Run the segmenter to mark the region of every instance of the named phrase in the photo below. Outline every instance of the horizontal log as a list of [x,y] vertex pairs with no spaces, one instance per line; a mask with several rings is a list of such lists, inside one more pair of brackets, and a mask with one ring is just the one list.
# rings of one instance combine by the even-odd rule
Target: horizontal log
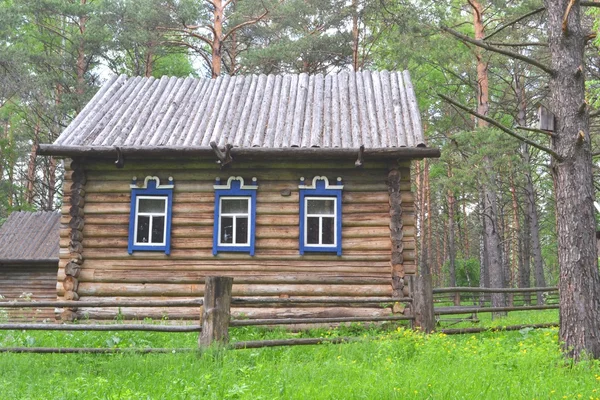
[[131,324],[34,324],[30,323],[24,324],[6,323],[8,324],[0,324],[0,330],[24,330],[51,331],[137,331],[160,332],[200,332],[201,329],[199,325],[184,325],[180,326],[170,325]]
[[402,302],[409,303],[413,301],[410,297],[394,299],[390,297],[376,297],[354,298],[345,298],[345,299],[325,297],[317,298],[283,298],[275,299],[259,297],[232,297],[231,304],[237,306],[243,305],[270,304],[296,305],[301,304],[315,304],[319,305],[324,304],[353,304],[376,303],[381,303]]
[[[111,260],[116,261],[130,259],[134,258],[140,260],[182,260],[186,261],[225,260],[255,260],[256,262],[269,260],[290,261],[321,261],[325,260],[334,261],[355,261],[370,262],[385,261],[389,262],[389,252],[369,251],[346,251],[340,257],[334,254],[324,253],[319,253],[300,255],[290,251],[270,250],[264,250],[254,256],[244,253],[220,253],[216,256],[212,255],[212,250],[188,250],[184,249],[174,251],[168,256],[161,252],[135,252],[130,256],[125,249],[117,251],[111,248],[101,249],[84,248],[83,256],[87,260],[91,259],[102,260]],[[414,250],[410,256],[414,261]]]
[[448,335],[463,334],[467,334],[487,332],[493,332],[512,331],[526,329],[526,328],[539,329],[558,327],[560,325],[556,323],[546,323],[542,324],[532,324],[512,325],[508,326],[488,327],[457,328],[447,329],[443,329],[439,331]]
[[[84,228],[81,238],[85,237],[88,241],[98,237],[128,237],[128,225],[92,224],[88,222]],[[298,239],[299,235],[299,228],[296,226],[263,226],[256,231],[256,239],[271,239],[275,238],[288,239]],[[171,238],[205,238],[212,239],[213,235],[214,227],[210,226],[173,226],[171,232]],[[389,228],[385,227],[343,227],[342,232],[342,238],[357,238],[370,237],[389,238]],[[61,237],[69,237],[64,235],[61,230]]]
[[343,271],[336,274],[328,273],[287,273],[279,272],[268,274],[258,274],[254,272],[243,274],[237,271],[223,271],[215,270],[208,273],[204,271],[179,271],[175,273],[168,271],[150,271],[146,269],[135,270],[93,269],[86,268],[79,276],[80,282],[94,282],[151,283],[195,283],[204,284],[206,276],[231,276],[235,278],[236,284],[244,284],[248,283],[259,284],[290,283],[313,284],[390,284],[390,278],[382,275],[367,275],[366,270],[362,276],[357,274],[346,276]]
[[[386,192],[352,192],[344,191],[342,194],[342,200],[343,204],[361,203],[367,203],[372,204],[389,202],[388,195]],[[118,203],[122,202],[126,203],[130,202],[131,196],[130,192],[122,193],[91,193],[86,196],[86,203]],[[266,192],[259,190],[257,194],[257,202],[270,203],[298,203],[299,199],[299,191],[297,190],[291,192],[289,196],[283,196],[277,192]],[[199,195],[195,193],[177,193],[174,197],[174,202],[179,203],[203,203],[214,204],[214,192],[203,195]],[[410,192],[404,192],[401,194],[403,204],[409,204],[414,202],[414,195]],[[66,196],[63,198],[67,199],[70,197]]]
[[[367,297],[380,296],[391,297],[391,285],[387,284],[373,285],[349,285],[345,284],[323,285],[281,284],[262,285],[244,284],[233,284],[233,296],[271,296],[276,295],[299,296],[356,296]],[[139,295],[171,297],[184,296],[204,296],[204,285],[198,284],[146,284],[122,283],[80,282],[77,292],[80,296],[119,296],[130,297]],[[62,295],[65,291],[58,291]]]
[[[390,253],[390,245],[389,238],[348,238],[342,241],[342,250],[346,251],[370,250]],[[271,249],[284,251],[297,252],[299,247],[298,239],[256,239],[256,252]],[[182,238],[173,238],[171,242],[171,249],[175,250],[180,249],[207,249],[212,251],[213,246],[212,239]],[[126,249],[128,242],[126,237],[116,238],[103,238],[86,239],[85,245],[85,249],[98,248]],[[63,244],[65,239],[60,239]]]
[[195,299],[177,300],[132,300],[124,299],[71,301],[59,301],[55,300],[49,301],[28,301],[10,302],[4,301],[0,302],[0,307],[5,308],[26,308],[49,307],[61,308],[80,307],[165,307],[200,307],[203,303],[203,298],[193,298]]
[[231,321],[230,326],[234,327],[247,326],[281,325],[308,324],[324,324],[337,323],[360,322],[396,321],[405,320],[413,320],[413,317],[409,316],[391,316],[355,317],[325,318],[284,318],[252,320],[235,320]]
[[308,338],[286,339],[272,340],[250,341],[241,341],[228,344],[227,347],[231,349],[252,349],[270,347],[289,346],[322,344],[325,343],[329,344],[352,343],[360,340],[359,338],[345,337],[338,337],[336,338]]
[[468,314],[472,313],[503,312],[517,311],[536,310],[558,309],[560,305],[557,304],[553,305],[546,305],[524,306],[498,307],[447,307],[434,308],[434,313],[437,315],[447,315]]
[[459,292],[470,293],[510,293],[545,292],[558,291],[558,287],[553,286],[551,287],[521,288],[491,288],[469,287],[458,287],[436,288],[432,289],[434,294],[443,293],[455,293]]
[[168,257],[160,260],[154,260],[145,258],[141,259],[130,256],[122,260],[114,260],[108,263],[103,259],[88,259],[85,263],[85,269],[107,269],[105,268],[132,270],[141,268],[147,270],[163,270],[176,272],[187,271],[206,271],[213,270],[246,271],[250,273],[260,274],[265,271],[278,273],[284,271],[294,272],[313,271],[323,273],[337,274],[341,271],[354,272],[362,274],[366,271],[381,270],[389,271],[389,258],[383,261],[378,261],[348,260],[343,257],[330,257],[322,259],[315,259],[309,256],[295,260],[264,260],[251,257],[239,260],[228,258],[226,264],[221,262],[221,257],[213,257],[209,260],[173,260]]
[[[126,181],[101,181],[97,180],[88,182],[85,187],[87,194],[98,193],[130,193],[130,178]],[[179,193],[214,193],[214,181],[181,181],[176,180],[174,190],[175,196]],[[344,183],[344,191],[353,192],[386,192],[387,186],[385,182],[365,183],[348,181]],[[259,182],[259,192],[280,192],[283,190],[298,191],[298,183],[289,181],[268,181],[264,182]],[[411,192],[411,182],[401,182],[400,186],[400,190],[406,192]]]
[[115,348],[73,348],[63,347],[59,348],[37,347],[10,347],[8,348],[0,348],[0,353],[19,353],[42,354],[148,354],[157,353],[161,354],[168,353],[185,353],[196,352],[197,348]]
[[[322,318],[359,317],[368,320],[374,317],[384,317],[390,315],[390,308],[382,308],[378,303],[376,308],[366,307],[336,307],[330,306],[317,308],[306,305],[299,305],[294,307],[286,306],[280,306],[275,308],[238,306],[231,308],[232,318],[241,320],[285,318],[296,318],[300,319],[313,318]],[[126,320],[141,320],[146,318],[157,319],[162,319],[166,317],[174,321],[198,321],[198,308],[192,308],[92,308],[80,308],[76,315],[81,319],[88,318],[94,320],[113,320],[118,315]]]

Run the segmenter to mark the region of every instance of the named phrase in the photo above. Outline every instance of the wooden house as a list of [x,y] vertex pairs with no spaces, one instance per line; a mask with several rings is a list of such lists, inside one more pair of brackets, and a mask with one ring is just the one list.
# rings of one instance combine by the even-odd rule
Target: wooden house
[[[408,73],[387,71],[317,75],[222,76],[216,79],[116,77],[108,81],[53,144],[40,145],[40,154],[65,157],[65,179],[58,286],[58,295],[68,300],[128,298],[142,299],[195,298],[202,296],[204,278],[208,275],[234,276],[233,296],[284,298],[316,297],[405,296],[405,274],[415,274],[415,213],[410,174],[410,160],[439,156],[439,150],[425,145],[416,99]],[[377,305],[364,309],[303,307],[274,309],[260,307],[232,310],[247,317],[319,315],[326,316],[389,314],[390,310]],[[147,316],[198,319],[198,310],[165,310],[133,309],[127,317]],[[87,313],[92,318],[113,318],[115,310],[79,310],[71,317]]]
[[[55,301],[57,297],[56,287],[59,256],[59,228],[60,214],[56,212],[13,212],[0,228],[0,295],[4,298],[0,301]],[[6,312],[12,319],[21,318],[54,319],[54,309],[49,308],[41,309],[12,309]]]

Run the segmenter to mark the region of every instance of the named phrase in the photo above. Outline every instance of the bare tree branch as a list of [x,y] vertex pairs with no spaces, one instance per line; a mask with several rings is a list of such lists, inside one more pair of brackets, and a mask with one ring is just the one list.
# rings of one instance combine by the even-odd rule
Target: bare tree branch
[[534,59],[524,56],[521,54],[507,50],[505,50],[492,46],[488,44],[482,40],[477,40],[470,37],[462,34],[454,30],[444,26],[440,27],[444,31],[449,33],[464,42],[472,44],[484,49],[500,54],[523,61],[524,62],[537,67],[551,75],[554,75],[554,71],[549,67],[541,63]]
[[438,94],[439,98],[440,97],[454,106],[475,116],[495,126],[504,132],[520,140],[521,141],[549,154],[557,160],[560,161],[563,159],[558,154],[551,149],[535,142],[529,139],[506,127],[500,123],[493,119],[485,116],[461,104],[442,94]]

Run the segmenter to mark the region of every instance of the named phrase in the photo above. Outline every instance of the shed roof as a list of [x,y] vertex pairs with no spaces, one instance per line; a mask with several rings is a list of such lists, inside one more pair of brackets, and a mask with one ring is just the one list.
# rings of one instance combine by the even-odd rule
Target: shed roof
[[18,263],[31,261],[36,262],[58,262],[59,254],[59,237],[60,213],[56,212],[13,212],[0,228],[0,263]]
[[275,75],[221,76],[215,79],[174,78],[164,77],[160,79],[122,76],[111,78],[98,92],[54,143],[54,149],[76,146],[89,148],[115,146],[123,147],[206,148],[214,141],[220,146],[228,144],[241,148],[283,149],[288,148],[321,148],[356,149],[363,145],[368,149],[383,148],[426,147],[414,91],[408,72],[373,72],[365,71],[320,75]]

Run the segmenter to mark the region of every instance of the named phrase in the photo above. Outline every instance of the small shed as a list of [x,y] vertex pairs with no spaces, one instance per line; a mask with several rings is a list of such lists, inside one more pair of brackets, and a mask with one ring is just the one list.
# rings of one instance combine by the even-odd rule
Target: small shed
[[[59,236],[60,212],[13,212],[0,228],[0,293],[5,301],[17,300],[22,301],[55,301],[57,297],[57,276],[59,256]],[[9,315],[11,319],[22,318],[31,319],[39,319],[54,318],[54,312],[52,308],[38,309],[27,308],[22,310],[11,310]]]
[[[416,273],[415,252],[415,212],[410,170],[411,160],[439,156],[439,149],[426,147],[415,95],[408,72],[369,72],[316,75],[223,76],[215,79],[116,77],[107,82],[53,144],[40,145],[40,153],[65,157],[65,179],[58,286],[59,297],[69,300],[199,298],[206,275],[234,276],[233,295],[238,297],[285,298],[323,297],[343,299],[374,296],[401,297],[408,293],[404,276]],[[391,309],[374,304],[362,309],[341,307],[255,308],[233,309],[234,315],[247,317],[389,315]],[[198,310],[127,309],[125,317],[138,318],[147,316],[198,319]],[[67,317],[114,318],[115,309],[79,309]]]

